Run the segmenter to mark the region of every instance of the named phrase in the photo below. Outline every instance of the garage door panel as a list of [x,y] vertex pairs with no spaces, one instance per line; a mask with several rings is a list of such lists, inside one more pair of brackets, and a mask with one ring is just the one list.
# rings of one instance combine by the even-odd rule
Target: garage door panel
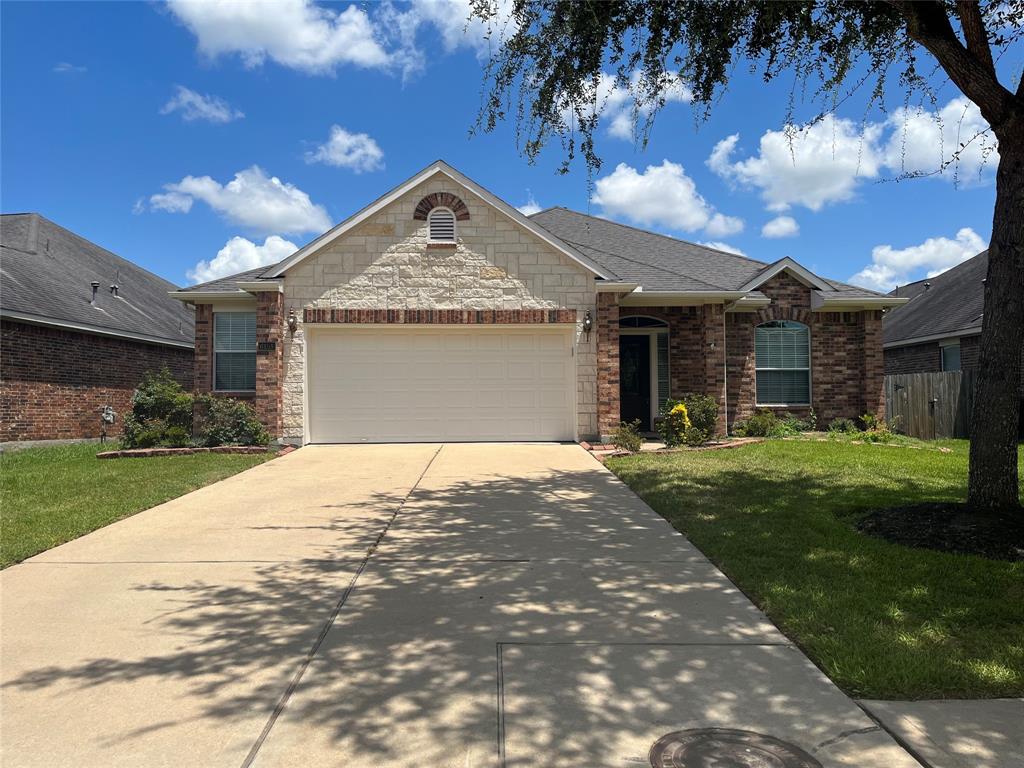
[[506,440],[565,440],[574,438],[575,361],[572,357],[572,329],[459,328],[434,330],[366,327],[357,329],[318,329],[310,334],[308,350],[310,440],[314,442]]

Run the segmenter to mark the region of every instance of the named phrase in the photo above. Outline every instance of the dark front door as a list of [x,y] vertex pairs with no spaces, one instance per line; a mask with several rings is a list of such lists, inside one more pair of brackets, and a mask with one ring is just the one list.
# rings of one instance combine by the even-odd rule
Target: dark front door
[[651,391],[650,340],[647,335],[620,335],[620,419],[628,423],[640,419],[640,429],[647,431],[651,429],[650,417],[651,409]]

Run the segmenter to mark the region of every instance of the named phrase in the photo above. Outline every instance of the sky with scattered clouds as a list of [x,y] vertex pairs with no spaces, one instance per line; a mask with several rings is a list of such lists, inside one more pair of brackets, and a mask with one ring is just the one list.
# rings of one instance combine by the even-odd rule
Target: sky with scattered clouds
[[[990,236],[997,150],[976,107],[949,84],[936,79],[936,102],[905,105],[901,92],[892,93],[889,112],[866,112],[854,97],[835,114],[808,125],[820,106],[797,102],[792,126],[785,124],[791,85],[764,83],[738,69],[733,87],[707,120],[695,119],[686,85],[668,77],[661,92],[665,103],[645,144],[633,128],[648,115],[633,99],[633,86],[606,75],[591,87],[601,111],[596,150],[605,162],[591,179],[580,162],[562,176],[557,141],[530,166],[519,153],[513,124],[501,125],[491,135],[472,131],[482,97],[483,65],[496,40],[512,31],[510,23],[499,24],[490,36],[480,23],[467,21],[468,0],[322,5],[306,0],[254,3],[229,0],[172,0],[166,3],[2,4],[0,98],[3,116],[1,193],[4,212],[35,211],[174,282],[186,285],[277,261],[440,157],[527,214],[559,205],[770,262],[787,255],[824,276],[881,290],[938,273],[981,251]],[[1021,70],[1020,53],[1000,63]]]

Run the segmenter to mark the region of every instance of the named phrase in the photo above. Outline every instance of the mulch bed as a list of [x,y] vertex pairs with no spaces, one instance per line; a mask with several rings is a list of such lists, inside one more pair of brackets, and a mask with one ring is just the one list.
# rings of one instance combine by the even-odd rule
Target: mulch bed
[[1002,516],[973,513],[963,504],[942,502],[919,504],[873,511],[857,522],[858,531],[908,547],[931,549],[953,553],[977,555],[991,559],[1010,561],[1024,561],[1024,512],[1010,513]]
[[95,456],[99,459],[130,458],[141,458],[161,456],[185,455],[203,453],[234,454],[255,454],[266,453],[269,449],[265,446],[219,446],[215,447],[156,448],[115,450],[99,453]]

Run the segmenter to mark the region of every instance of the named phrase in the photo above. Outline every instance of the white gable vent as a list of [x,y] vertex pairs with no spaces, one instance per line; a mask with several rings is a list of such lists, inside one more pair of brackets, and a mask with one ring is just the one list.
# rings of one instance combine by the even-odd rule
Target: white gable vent
[[454,213],[451,209],[444,207],[435,207],[430,212],[428,216],[429,238],[431,242],[445,242],[454,243],[456,238],[456,221]]

